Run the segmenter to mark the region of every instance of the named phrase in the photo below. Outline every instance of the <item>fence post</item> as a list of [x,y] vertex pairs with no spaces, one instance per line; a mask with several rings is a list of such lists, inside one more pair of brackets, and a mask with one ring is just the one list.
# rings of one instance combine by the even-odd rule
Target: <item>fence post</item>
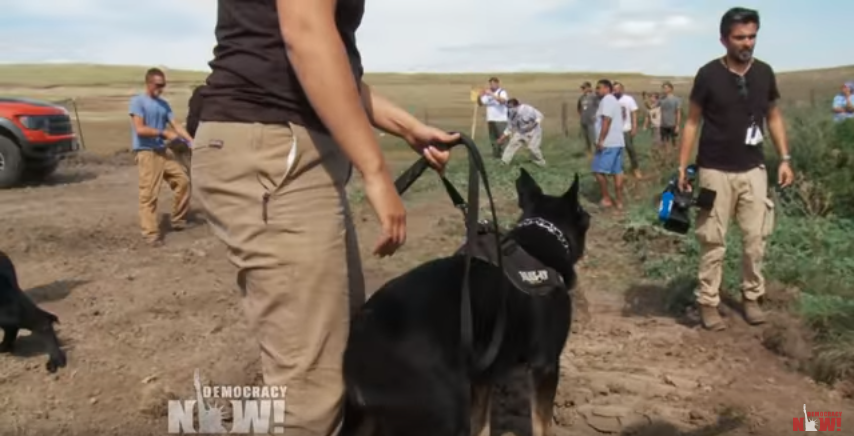
[[562,102],[561,107],[561,126],[564,137],[568,137],[568,106],[567,102]]

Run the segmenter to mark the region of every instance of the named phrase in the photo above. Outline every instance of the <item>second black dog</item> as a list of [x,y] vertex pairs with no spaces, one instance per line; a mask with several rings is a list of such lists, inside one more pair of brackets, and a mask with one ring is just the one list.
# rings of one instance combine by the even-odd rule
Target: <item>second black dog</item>
[[12,352],[20,329],[27,329],[45,341],[47,345],[49,358],[46,367],[49,372],[56,372],[58,368],[66,366],[66,357],[60,346],[53,324],[59,322],[56,316],[39,308],[20,288],[14,264],[6,253],[0,251],[0,326],[4,333],[3,339],[0,343],[0,353]]
[[[544,436],[552,419],[553,403],[559,380],[559,359],[570,332],[572,301],[570,291],[576,281],[574,266],[583,254],[590,216],[580,205],[578,175],[567,192],[559,197],[545,195],[534,179],[523,169],[516,182],[521,218],[507,236],[525,253],[521,261],[505,260],[505,272],[481,256],[472,261],[470,287],[475,350],[482,353],[492,339],[493,328],[503,312],[506,327],[495,359],[484,369],[477,369],[465,356],[461,340],[461,287],[465,269],[465,257],[459,254],[430,261],[388,282],[369,299],[354,319],[344,361],[344,373],[347,390],[343,435],[469,436],[489,434],[490,400],[493,385],[515,368],[526,367],[531,385],[531,412],[533,436]],[[527,285],[549,283],[548,292],[532,292]],[[503,289],[505,293],[503,301],[499,292]]]

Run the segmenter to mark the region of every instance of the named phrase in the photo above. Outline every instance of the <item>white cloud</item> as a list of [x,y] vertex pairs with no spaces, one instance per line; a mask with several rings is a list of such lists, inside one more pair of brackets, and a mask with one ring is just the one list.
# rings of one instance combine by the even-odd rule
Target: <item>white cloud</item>
[[[357,37],[367,71],[482,71],[545,70],[624,70],[641,67],[652,72],[662,64],[650,59],[656,50],[682,35],[699,31],[696,17],[674,6],[676,0],[609,0],[593,3],[570,0],[372,0],[367,0],[366,14]],[[148,0],[138,3],[110,0],[26,0],[4,5],[4,16],[22,17],[14,30],[0,29],[3,57],[6,62],[41,61],[55,59],[118,64],[155,65],[206,70],[215,42],[216,0]],[[55,20],[58,24],[48,29],[35,27],[38,21]],[[15,45],[9,40],[24,40],[27,44]],[[68,31],[72,24],[78,30]]]

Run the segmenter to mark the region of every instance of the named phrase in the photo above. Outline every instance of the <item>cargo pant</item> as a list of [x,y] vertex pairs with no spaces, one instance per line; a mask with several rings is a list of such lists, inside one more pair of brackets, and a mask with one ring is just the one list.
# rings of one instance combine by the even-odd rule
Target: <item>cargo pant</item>
[[285,434],[296,436],[324,436],[337,434],[340,429],[344,396],[342,366],[351,315],[364,302],[364,282],[355,231],[347,202],[345,187],[351,172],[350,162],[329,135],[310,131],[300,126],[207,122],[202,121],[195,137],[192,165],[194,193],[214,234],[227,245],[229,260],[238,268],[237,281],[249,326],[260,347],[264,384],[287,387]]
[[542,129],[538,127],[530,132],[524,133],[520,133],[516,132],[512,133],[511,137],[503,153],[502,160],[505,164],[509,164],[512,160],[516,152],[525,144],[534,157],[534,162],[539,165],[544,165],[545,161],[542,153],[540,147],[542,139]]
[[501,145],[498,141],[506,129],[507,125],[507,122],[492,121],[488,121],[487,123],[489,139],[491,144],[493,157],[498,158],[501,156]]
[[139,210],[139,217],[143,237],[150,242],[157,241],[160,237],[159,226],[157,214],[157,206],[161,185],[165,181],[173,192],[174,197],[171,215],[171,220],[173,227],[183,227],[186,223],[190,200],[190,187],[189,176],[182,162],[178,160],[172,150],[165,148],[156,150],[139,150],[134,153],[134,158],[138,168]]
[[700,305],[717,306],[720,302],[719,290],[722,282],[723,264],[726,248],[726,235],[730,220],[735,218],[742,232],[743,251],[742,256],[742,281],[741,290],[744,299],[754,301],[765,294],[765,282],[762,269],[766,240],[771,235],[774,224],[774,204],[768,195],[768,183],[765,165],[740,173],[726,172],[704,168],[699,168],[699,186],[716,192],[716,198],[712,210],[698,212],[696,232],[701,248],[701,256],[698,279],[699,286],[695,294]]
[[586,153],[593,153],[599,138],[596,137],[596,131],[595,124],[589,123],[582,123],[580,126],[580,133],[583,137],[586,147]]

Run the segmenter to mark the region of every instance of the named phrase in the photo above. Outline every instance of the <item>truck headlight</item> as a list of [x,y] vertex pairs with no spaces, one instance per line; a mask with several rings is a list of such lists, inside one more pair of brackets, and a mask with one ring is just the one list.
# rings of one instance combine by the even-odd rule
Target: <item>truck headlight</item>
[[20,123],[26,128],[30,130],[47,130],[49,122],[47,118],[38,116],[20,116],[19,119]]

